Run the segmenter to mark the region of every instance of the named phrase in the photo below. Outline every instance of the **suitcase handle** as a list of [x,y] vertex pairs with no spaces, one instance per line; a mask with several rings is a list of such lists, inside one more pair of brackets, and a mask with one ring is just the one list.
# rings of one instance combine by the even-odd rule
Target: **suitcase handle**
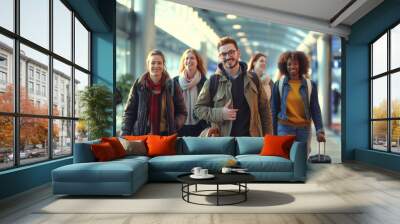
[[[320,152],[320,148],[321,142],[318,142],[318,161],[322,160],[320,158],[321,155]],[[323,146],[324,156],[326,152],[326,144],[325,146],[326,142],[323,142]]]

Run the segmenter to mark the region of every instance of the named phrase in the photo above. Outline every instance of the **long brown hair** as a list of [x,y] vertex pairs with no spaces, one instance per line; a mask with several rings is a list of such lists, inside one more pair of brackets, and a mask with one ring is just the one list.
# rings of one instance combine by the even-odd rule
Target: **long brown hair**
[[279,58],[278,63],[279,72],[280,72],[278,79],[283,75],[288,75],[289,73],[287,69],[287,63],[289,59],[292,60],[297,60],[299,63],[299,71],[301,78],[303,75],[307,78],[309,78],[308,72],[309,70],[310,63],[305,53],[301,51],[289,51],[282,53]]
[[186,50],[185,50],[180,59],[179,69],[179,73],[181,73],[183,72],[185,68],[184,63],[186,57],[189,53],[193,53],[195,55],[197,62],[197,69],[203,77],[204,76],[206,75],[206,71],[203,59],[202,58],[198,52],[194,49],[190,48]]
[[247,71],[249,72],[253,70],[254,69],[254,65],[256,61],[258,61],[259,58],[264,57],[267,59],[267,56],[265,54],[261,53],[257,53],[254,55],[252,55],[248,63],[248,67]]

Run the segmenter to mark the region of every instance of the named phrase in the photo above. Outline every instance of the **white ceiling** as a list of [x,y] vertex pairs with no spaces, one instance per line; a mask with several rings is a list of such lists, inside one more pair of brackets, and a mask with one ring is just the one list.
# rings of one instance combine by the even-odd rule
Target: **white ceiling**
[[350,33],[350,26],[374,8],[380,4],[384,0],[355,0],[352,5],[342,12],[336,20],[331,21],[337,13],[347,5],[352,0],[170,0],[191,6],[225,13],[229,13],[249,18],[256,19],[261,22],[266,21],[310,30],[328,34],[337,35],[343,37],[347,37]]
[[270,9],[309,17],[313,18],[326,20],[328,21],[348,3],[351,1],[349,0],[253,0],[249,1],[237,0],[227,0],[227,1],[241,4],[245,4],[266,9]]

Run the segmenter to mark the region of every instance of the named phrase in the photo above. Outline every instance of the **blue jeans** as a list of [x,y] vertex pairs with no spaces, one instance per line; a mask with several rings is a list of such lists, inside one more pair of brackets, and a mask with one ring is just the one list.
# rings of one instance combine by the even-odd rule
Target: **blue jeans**
[[296,137],[296,141],[303,142],[305,142],[307,145],[307,155],[309,154],[311,150],[310,146],[311,138],[311,126],[303,127],[298,127],[287,125],[279,124],[278,122],[277,133],[279,135],[295,135]]

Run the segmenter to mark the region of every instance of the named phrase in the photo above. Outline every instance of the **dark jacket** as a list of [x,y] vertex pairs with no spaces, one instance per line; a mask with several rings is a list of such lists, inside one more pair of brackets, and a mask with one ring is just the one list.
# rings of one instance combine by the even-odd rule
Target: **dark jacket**
[[[135,81],[130,91],[123,117],[122,128],[122,135],[142,135],[149,134],[150,130],[148,125],[149,105],[151,94],[151,90],[146,87],[145,82],[145,78],[146,74],[144,74]],[[162,97],[166,97],[166,111],[167,129],[168,135],[176,133],[183,125],[186,119],[187,114],[181,90],[179,86],[173,84],[173,80],[170,79],[169,75],[165,73],[167,76],[164,87],[162,87]]]

